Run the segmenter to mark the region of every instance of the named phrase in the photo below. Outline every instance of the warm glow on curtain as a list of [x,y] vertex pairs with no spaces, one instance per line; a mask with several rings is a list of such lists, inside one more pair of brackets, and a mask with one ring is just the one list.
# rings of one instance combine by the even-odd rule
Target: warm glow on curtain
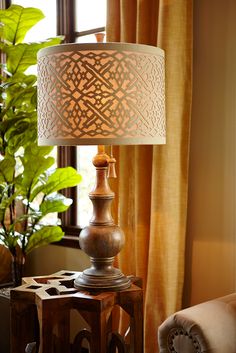
[[108,0],[107,33],[107,41],[113,41],[134,42],[158,46],[165,50],[166,58],[166,100],[167,122],[167,144],[163,146],[133,146],[121,147],[115,151],[118,162],[118,179],[113,188],[117,195],[116,199],[120,225],[126,234],[126,245],[119,258],[120,265],[124,273],[142,277],[144,282],[145,298],[144,306],[145,312],[145,353],[157,353],[157,329],[160,323],[169,315],[181,307],[182,292],[184,275],[184,263],[187,195],[189,134],[191,99],[192,41],[192,0]]

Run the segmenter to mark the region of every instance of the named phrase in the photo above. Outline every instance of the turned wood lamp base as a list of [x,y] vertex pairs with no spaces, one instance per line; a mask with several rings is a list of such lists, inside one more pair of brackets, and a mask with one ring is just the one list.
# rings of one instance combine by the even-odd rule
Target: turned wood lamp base
[[96,181],[94,189],[90,192],[89,197],[93,204],[93,214],[88,226],[81,231],[79,239],[81,249],[90,257],[91,267],[87,269],[75,280],[74,285],[78,290],[99,291],[117,291],[129,288],[131,284],[130,280],[118,269],[113,267],[114,257],[119,253],[123,246],[125,241],[123,232],[114,222],[111,215],[111,203],[114,198],[114,194],[111,190],[108,183],[108,167],[111,162],[114,166],[115,160],[107,155],[104,150],[104,146],[98,146],[98,154],[93,158],[93,163],[96,169]]
[[80,290],[87,290],[91,292],[94,291],[119,291],[127,289],[130,287],[131,283],[130,279],[122,274],[120,270],[112,267],[110,273],[99,273],[95,270],[93,272],[93,268],[87,269],[82,273],[78,277],[74,282],[74,287]]

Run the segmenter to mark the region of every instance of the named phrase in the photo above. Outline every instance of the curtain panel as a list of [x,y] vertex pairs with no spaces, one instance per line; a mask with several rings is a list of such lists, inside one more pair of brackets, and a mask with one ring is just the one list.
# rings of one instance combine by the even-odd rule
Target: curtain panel
[[117,160],[118,178],[112,186],[116,194],[115,213],[119,215],[117,221],[126,234],[126,244],[118,259],[119,265],[124,273],[142,277],[144,288],[144,327],[145,353],[153,353],[158,352],[157,341],[157,329],[161,322],[170,314],[181,308],[184,273],[185,241],[186,229],[188,176],[189,136],[192,89],[192,0],[107,0],[107,42],[116,41],[146,44],[160,47],[165,50],[166,64],[166,95],[167,141],[166,145],[160,146],[123,146],[115,149],[115,156]]

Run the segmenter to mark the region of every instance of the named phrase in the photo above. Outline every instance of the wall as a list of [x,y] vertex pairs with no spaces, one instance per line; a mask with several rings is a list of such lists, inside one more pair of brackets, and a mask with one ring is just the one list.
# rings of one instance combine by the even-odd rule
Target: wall
[[189,200],[186,257],[186,277],[184,295],[184,306],[193,304],[221,295],[236,291],[236,151],[236,0],[194,0],[194,42],[193,95],[190,164]]
[[47,275],[61,270],[78,271],[82,271],[86,268],[90,266],[89,260],[86,254],[84,254],[81,250],[63,247],[55,245],[50,245],[36,249],[31,253],[27,259],[27,264],[26,275]]

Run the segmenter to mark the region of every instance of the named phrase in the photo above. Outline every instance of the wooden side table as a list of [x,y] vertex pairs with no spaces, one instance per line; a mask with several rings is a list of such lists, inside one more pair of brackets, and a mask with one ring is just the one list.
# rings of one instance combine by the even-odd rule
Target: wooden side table
[[[11,353],[24,353],[27,344],[36,341],[39,353],[82,353],[84,340],[89,345],[91,353],[143,353],[143,296],[140,279],[131,277],[132,284],[130,288],[119,292],[109,292],[95,293],[81,292],[74,288],[73,283],[79,272],[61,271],[49,276],[35,277],[28,277],[23,279],[23,285],[19,287],[15,288],[11,291]],[[114,331],[113,313],[117,305],[121,308],[130,316],[130,327],[129,340]],[[88,325],[88,328],[82,330],[74,337],[73,342],[70,342],[70,312],[73,308],[78,311]]]

